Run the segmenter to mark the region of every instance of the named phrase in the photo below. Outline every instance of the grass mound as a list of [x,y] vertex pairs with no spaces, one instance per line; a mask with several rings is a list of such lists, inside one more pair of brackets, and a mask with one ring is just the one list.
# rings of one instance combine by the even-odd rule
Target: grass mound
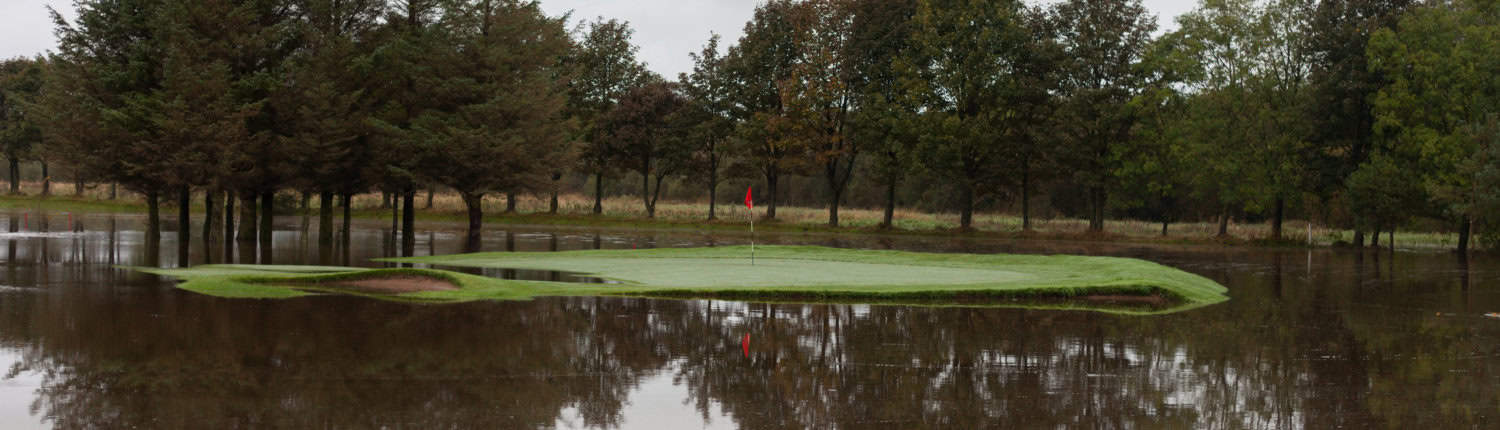
[[1150,262],[1125,258],[1073,256],[947,254],[857,250],[801,246],[757,247],[755,264],[751,264],[749,247],[688,248],[530,253],[480,253],[385,260],[451,266],[579,272],[622,282],[615,285],[503,280],[429,269],[275,268],[268,266],[202,266],[190,269],[141,269],[149,272],[186,279],[181,288],[226,297],[289,297],[321,292],[337,292],[369,295],[369,291],[340,287],[352,279],[389,279],[403,277],[428,277],[446,281],[456,288],[417,291],[392,296],[412,301],[457,301],[491,299],[523,299],[539,296],[621,295],[678,298],[716,298],[757,301],[917,304],[937,306],[991,306],[1078,309],[1137,314],[1174,312],[1226,301],[1225,288],[1209,279]]

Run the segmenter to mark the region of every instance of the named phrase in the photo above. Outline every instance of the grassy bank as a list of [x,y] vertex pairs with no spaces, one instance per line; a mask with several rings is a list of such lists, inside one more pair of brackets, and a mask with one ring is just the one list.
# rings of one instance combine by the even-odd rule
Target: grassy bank
[[[1169,243],[1203,243],[1304,246],[1308,244],[1308,222],[1292,219],[1284,225],[1285,240],[1275,242],[1260,240],[1270,235],[1269,223],[1230,223],[1229,238],[1217,237],[1217,222],[1189,222],[1170,224],[1168,236],[1161,236],[1161,224],[1152,221],[1108,220],[1105,234],[1087,233],[1087,220],[1060,218],[1033,218],[1032,231],[1022,231],[1019,215],[1002,213],[976,213],[972,232],[957,232],[959,217],[954,213],[931,213],[900,209],[894,215],[894,230],[879,229],[883,211],[841,207],[841,227],[828,227],[826,208],[779,206],[777,220],[757,220],[757,230],[776,232],[839,232],[932,235],[964,234],[985,237]],[[747,231],[748,214],[739,202],[721,202],[717,209],[718,220],[707,221],[707,202],[659,202],[656,218],[647,218],[638,198],[628,196],[605,198],[602,214],[592,214],[593,198],[581,195],[563,195],[556,215],[548,213],[550,202],[541,197],[522,196],[517,199],[515,212],[507,213],[504,196],[490,196],[484,200],[486,223],[655,229],[686,229],[708,231]],[[0,208],[58,211],[94,211],[145,212],[145,204],[138,195],[122,192],[117,200],[105,200],[106,187],[93,187],[81,197],[57,195],[44,199],[35,196],[40,186],[31,182],[22,188],[30,195],[0,197]],[[425,192],[417,197],[419,220],[464,221],[467,213],[460,198],[454,193],[436,193],[429,209]],[[1457,234],[1438,232],[1397,231],[1397,248],[1431,250],[1453,249],[1457,241]],[[354,197],[355,217],[389,219],[391,210],[383,208],[380,194],[362,194]],[[1310,244],[1318,247],[1352,241],[1353,231],[1312,226]],[[163,217],[175,217],[174,200],[163,202]],[[54,187],[54,191],[72,192],[72,186]],[[289,213],[304,213],[296,208],[284,208]],[[193,201],[201,205],[201,195]],[[301,198],[291,198],[284,201],[295,202]]]
[[615,285],[503,280],[438,270],[219,265],[184,269],[137,269],[151,273],[182,278],[184,290],[225,297],[284,298],[331,292],[362,294],[328,285],[363,277],[428,276],[460,287],[455,290],[425,291],[380,297],[402,300],[432,302],[529,299],[533,297],[615,295],[675,298],[719,298],[752,301],[779,301],[1062,308],[1133,314],[1176,312],[1226,301],[1225,288],[1206,278],[1143,260],[1103,257],[1016,255],[935,254],[891,251],[873,251],[797,246],[759,247],[752,265],[749,247],[732,247],[558,252],[554,253],[480,253],[389,260],[455,266],[580,272],[621,282]]

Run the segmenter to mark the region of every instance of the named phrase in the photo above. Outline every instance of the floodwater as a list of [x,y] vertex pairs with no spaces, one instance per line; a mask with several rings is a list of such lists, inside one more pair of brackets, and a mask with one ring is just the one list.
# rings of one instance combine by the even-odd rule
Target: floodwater
[[[1463,261],[1450,254],[1154,246],[901,237],[762,235],[757,242],[932,251],[1058,253],[1129,256],[1152,260],[1209,277],[1229,287],[1228,303],[1166,316],[1132,317],[1086,312],[844,305],[804,305],[621,298],[553,298],[522,302],[415,305],[352,297],[324,296],[277,301],[214,298],[174,289],[170,280],[114,268],[146,262],[139,215],[0,213],[3,280],[0,294],[0,428],[120,428],[618,428],[639,429],[762,428],[1474,428],[1494,426],[1500,399],[1500,321],[1485,314],[1500,311],[1500,261],[1489,255]],[[547,252],[552,250],[740,244],[749,237],[698,233],[490,226],[481,245],[487,251]],[[287,216],[277,220],[273,263],[318,263],[315,222]],[[392,252],[388,222],[357,221],[346,256],[356,265]],[[419,223],[416,253],[458,253],[464,244],[459,224]],[[163,234],[161,265],[177,266],[175,226]],[[223,260],[222,245],[193,244],[190,261]]]

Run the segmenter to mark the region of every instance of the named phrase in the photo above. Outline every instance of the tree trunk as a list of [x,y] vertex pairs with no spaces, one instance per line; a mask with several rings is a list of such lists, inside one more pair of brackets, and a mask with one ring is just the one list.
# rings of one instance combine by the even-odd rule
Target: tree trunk
[[260,202],[261,206],[259,236],[259,250],[261,264],[273,264],[273,259],[274,205],[276,192],[273,190],[267,190],[261,195]]
[[233,191],[226,190],[225,195],[223,239],[224,245],[223,261],[233,263],[233,245],[235,234],[235,223],[234,219],[235,203],[236,198]]
[[1363,230],[1359,228],[1354,229],[1353,245],[1358,248],[1363,248],[1365,243],[1365,235]]
[[776,216],[777,200],[779,180],[779,169],[773,166],[767,170],[766,177],[767,181],[766,200],[768,201],[767,210],[765,218],[774,220]]
[[1464,256],[1468,254],[1471,231],[1471,219],[1466,215],[1460,219],[1459,236],[1457,246],[1457,253]]
[[1104,231],[1104,217],[1107,200],[1107,192],[1103,186],[1094,186],[1089,190],[1090,200],[1092,204],[1088,230],[1097,233]]
[[74,185],[75,191],[74,197],[82,197],[84,193],[86,184],[82,176],[81,169],[75,169],[74,173],[75,181]]
[[595,180],[595,201],[593,209],[593,214],[602,214],[602,205],[603,183],[604,177],[603,172],[597,172]]
[[158,190],[152,189],[146,193],[146,197],[148,208],[148,212],[147,229],[145,238],[147,251],[147,266],[159,266],[160,244],[160,196]]
[[1380,241],[1381,229],[1377,228],[1373,231],[1373,235],[1371,237],[1371,248],[1375,248],[1377,249],[1381,246],[1379,245]]
[[299,206],[299,211],[305,215],[307,211],[310,207],[310,204],[312,195],[310,192],[304,191],[301,194],[301,200]]
[[[246,191],[240,198],[241,202],[241,211],[239,225],[239,230],[237,241],[248,242],[252,243],[258,241],[258,214],[257,195],[253,192]],[[246,256],[242,255],[241,259],[253,259],[255,256]]]
[[324,265],[333,265],[333,221],[334,201],[333,192],[325,190],[319,193],[319,217],[318,230],[319,264]]
[[839,227],[839,208],[843,190],[843,186],[838,180],[838,165],[836,159],[825,163],[825,175],[829,192],[828,213],[829,217],[828,224],[831,227]]
[[1388,248],[1393,252],[1395,251],[1394,234],[1396,228],[1392,228],[1388,233]]
[[656,207],[662,187],[662,183],[664,179],[664,176],[656,176],[656,181],[655,188],[648,204],[648,218],[654,218]]
[[641,196],[648,218],[654,218],[654,209],[650,189],[650,182],[651,178],[649,166],[649,161],[646,161],[641,172],[642,176],[642,192]]
[[340,233],[340,247],[343,251],[342,265],[349,265],[351,252],[350,247],[352,240],[350,236],[351,228],[351,219],[352,193],[345,192],[342,196],[342,221]]
[[205,209],[203,227],[203,261],[207,264],[213,264],[215,250],[213,246],[215,240],[214,236],[216,232],[217,222],[217,212],[215,195],[216,191],[212,189],[205,189],[204,194]]
[[461,195],[466,207],[469,222],[465,250],[472,252],[478,251],[480,241],[482,225],[482,201],[483,195],[465,192],[462,192]]
[[549,208],[548,213],[551,215],[556,215],[559,210],[559,202],[558,197],[560,185],[560,181],[563,177],[562,172],[554,172],[551,177],[550,191]]
[[1283,238],[1283,227],[1285,200],[1284,198],[1278,196],[1274,202],[1271,239],[1278,241]]
[[49,167],[47,162],[43,161],[41,162],[42,174],[42,190],[41,195],[44,197],[50,196],[50,180]]
[[[1031,231],[1031,220],[1029,214],[1029,205],[1030,177],[1029,173],[1030,161],[1028,157],[1022,161],[1021,182],[1022,227],[1023,232]],[[1165,225],[1163,235],[1165,236]]]
[[186,267],[190,265],[189,260],[189,252],[191,240],[191,223],[190,219],[191,199],[191,188],[185,185],[180,187],[178,203],[179,208],[178,215],[178,259],[177,263],[179,267]]
[[710,168],[708,184],[709,209],[708,220],[712,221],[716,219],[716,195],[718,184],[717,168],[718,160],[711,160],[709,167]]
[[1169,222],[1165,217],[1162,221],[1162,225],[1161,236],[1164,237],[1168,236],[1168,230]]
[[108,196],[108,200],[114,201],[117,197],[117,184],[112,182],[109,186]]
[[975,194],[973,184],[964,183],[961,198],[961,209],[960,230],[967,232],[971,231],[974,207]]
[[505,213],[510,213],[512,214],[516,212],[517,204],[517,194],[514,192],[507,192],[506,197],[507,204],[506,208]]
[[1220,213],[1217,237],[1222,238],[1227,238],[1229,235],[1227,231],[1229,216],[1229,209],[1228,205],[1224,205]]
[[392,207],[392,194],[388,192],[382,191],[382,203],[379,209],[386,209]]
[[881,227],[885,229],[892,229],[894,214],[896,203],[896,196],[897,182],[893,176],[887,184],[886,195],[886,202]]
[[425,205],[424,209],[432,209],[434,202],[435,186],[428,186],[427,193]]
[[21,194],[19,183],[20,181],[20,176],[19,159],[15,158],[9,158],[9,169],[10,191],[11,194]]
[[404,193],[402,207],[403,205],[402,228],[401,245],[402,255],[408,257],[413,256],[415,247],[415,230],[414,226],[415,218],[415,190],[410,190]]

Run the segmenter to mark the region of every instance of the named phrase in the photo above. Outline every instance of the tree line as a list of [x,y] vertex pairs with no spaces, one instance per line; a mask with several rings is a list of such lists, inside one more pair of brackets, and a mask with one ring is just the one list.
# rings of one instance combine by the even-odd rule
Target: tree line
[[1489,0],[1204,0],[1166,33],[1138,0],[1071,0],[1035,6],[1016,0],[769,0],[758,5],[741,38],[728,46],[715,34],[692,57],[694,69],[672,79],[652,73],[637,57],[629,23],[601,18],[569,27],[570,16],[546,16],[535,2],[512,0],[82,0],[71,23],[53,13],[61,46],[47,57],[4,62],[0,122],[13,185],[19,161],[40,155],[93,181],[117,184],[147,197],[152,239],[158,236],[159,201],[176,196],[183,220],[194,189],[206,195],[205,236],[218,234],[268,242],[275,192],[291,189],[317,195],[321,243],[332,238],[334,209],[357,193],[378,190],[399,197],[406,249],[410,247],[416,191],[438,185],[458,191],[469,210],[470,238],[477,243],[486,194],[550,194],[553,213],[564,177],[588,175],[598,214],[607,182],[636,177],[648,217],[671,180],[702,187],[715,219],[717,190],[729,176],[754,176],[768,218],[775,219],[782,180],[810,177],[823,186],[829,225],[836,226],[852,182],[884,188],[884,226],[891,227],[901,188],[941,188],[967,230],[977,208],[1018,201],[1024,229],[1030,229],[1035,194],[1070,202],[1096,233],[1114,216],[1169,222],[1217,217],[1222,235],[1233,216],[1268,218],[1276,239],[1289,212],[1354,230],[1356,246],[1422,217],[1457,229],[1461,252],[1475,230],[1497,227],[1485,214],[1500,208],[1499,56],[1500,10]]

